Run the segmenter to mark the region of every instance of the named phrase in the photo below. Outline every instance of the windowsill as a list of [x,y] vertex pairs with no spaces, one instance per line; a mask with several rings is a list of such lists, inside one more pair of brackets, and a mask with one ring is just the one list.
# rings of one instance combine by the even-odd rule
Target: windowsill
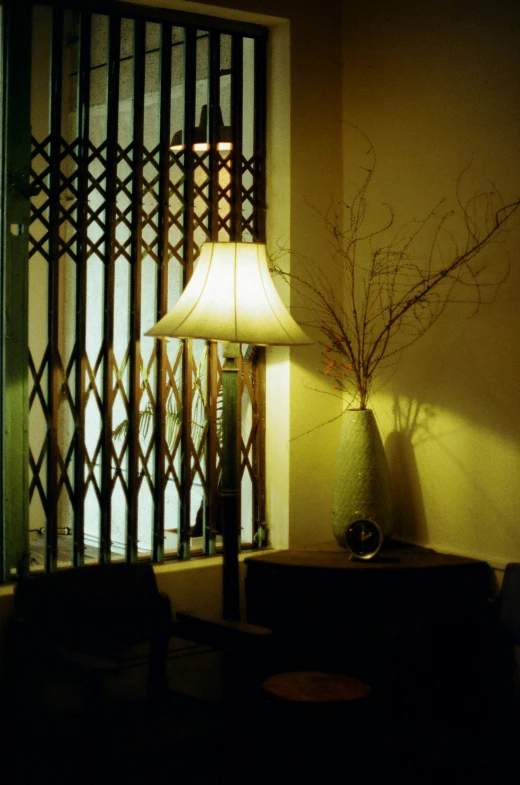
[[[212,556],[208,556],[194,557],[188,560],[174,560],[160,564],[154,564],[154,571],[158,574],[163,574],[175,571],[180,572],[214,567],[222,564],[222,554]],[[244,551],[239,554],[239,562],[242,563],[245,558],[251,558],[277,549],[270,547],[257,550]],[[8,597],[14,594],[15,583],[0,584],[0,597]]]
[[[176,570],[180,571],[187,570],[199,569],[203,567],[211,567],[222,564],[222,555],[218,554],[214,556],[208,556],[194,557],[188,560],[177,560],[160,564],[154,564],[154,572],[159,573],[168,572],[172,570]],[[249,550],[241,552],[238,557],[240,564],[246,559],[275,549],[268,547],[268,548]]]

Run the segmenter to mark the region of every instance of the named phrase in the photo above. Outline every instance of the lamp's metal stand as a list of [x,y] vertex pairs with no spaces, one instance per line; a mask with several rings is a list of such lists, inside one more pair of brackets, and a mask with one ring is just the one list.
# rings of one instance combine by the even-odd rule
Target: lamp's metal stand
[[223,349],[224,362],[222,383],[223,391],[222,432],[223,436],[222,453],[222,470],[220,490],[221,502],[221,527],[223,542],[223,619],[230,621],[240,621],[240,612],[239,555],[240,544],[239,475],[238,453],[239,449],[238,400],[238,368],[235,360],[240,356],[240,343],[225,343]]

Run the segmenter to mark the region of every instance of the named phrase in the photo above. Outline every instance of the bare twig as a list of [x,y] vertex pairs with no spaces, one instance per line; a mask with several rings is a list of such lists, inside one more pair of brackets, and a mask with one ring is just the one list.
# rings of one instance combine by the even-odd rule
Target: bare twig
[[[501,266],[499,258],[485,258],[484,252],[496,244],[520,206],[520,198],[506,204],[495,186],[477,192],[465,201],[462,196],[462,181],[468,167],[457,178],[454,209],[449,208],[447,199],[441,199],[424,219],[411,222],[396,230],[392,207],[384,203],[386,213],[380,225],[372,229],[367,226],[367,192],[373,177],[376,159],[374,150],[368,139],[370,165],[363,168],[363,179],[349,203],[332,203],[322,216],[327,233],[331,267],[334,274],[339,269],[343,284],[341,292],[327,276],[322,265],[293,249],[281,245],[271,259],[271,272],[285,279],[298,294],[297,315],[305,326],[317,328],[321,334],[323,372],[333,383],[333,389],[350,397],[353,408],[365,409],[373,390],[374,379],[384,377],[391,369],[400,353],[419,339],[433,326],[450,304],[469,303],[474,305],[473,315],[482,304],[493,302],[499,288],[509,274],[509,259]],[[289,252],[298,260],[291,273],[279,267],[280,256]]]

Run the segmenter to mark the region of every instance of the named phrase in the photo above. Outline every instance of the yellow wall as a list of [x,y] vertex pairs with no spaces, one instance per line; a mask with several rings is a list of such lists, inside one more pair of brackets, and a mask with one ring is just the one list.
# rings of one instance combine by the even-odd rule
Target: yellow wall
[[[290,245],[327,265],[328,261],[322,223],[306,201],[324,211],[333,197],[342,195],[337,176],[344,177],[344,188],[359,169],[361,149],[350,124],[356,125],[369,136],[379,157],[373,191],[374,204],[387,200],[395,209],[397,226],[425,215],[442,196],[453,196],[458,174],[472,162],[463,184],[467,196],[490,181],[508,198],[517,198],[520,179],[520,49],[520,6],[507,0],[491,4],[484,0],[434,0],[427,4],[403,0],[369,0],[363,4],[342,0],[342,52],[338,52],[338,4],[328,2],[326,15],[321,4],[288,2],[228,2],[228,6],[290,18]],[[520,290],[520,219],[516,219],[503,240],[512,262],[511,272],[496,301],[468,320],[468,308],[454,306],[418,344],[406,351],[391,382],[372,400],[390,456],[398,500],[398,535],[441,549],[485,558],[497,567],[520,557],[518,482],[520,475],[520,412],[516,404],[520,388],[519,308]],[[299,545],[330,539],[331,494],[339,421],[294,440],[300,433],[334,416],[340,410],[333,399],[313,390],[326,388],[319,370],[317,347],[293,351],[290,377],[289,484],[288,515],[290,544]],[[284,443],[270,444],[268,459],[284,450]],[[270,177],[279,177],[279,159]],[[500,253],[498,245],[489,256],[491,261]]]
[[[361,128],[374,143],[378,158],[373,197],[395,206],[397,224],[423,216],[441,197],[453,195],[456,177],[471,160],[466,180],[466,194],[490,181],[511,200],[520,196],[520,6],[516,2],[477,0],[433,0],[427,4],[402,0],[369,0],[362,4],[344,1],[343,56],[343,118]],[[511,258],[511,272],[496,301],[468,320],[466,308],[453,307],[421,341],[404,354],[394,379],[372,403],[386,437],[395,476],[401,514],[399,534],[444,550],[483,557],[497,566],[520,558],[520,405],[520,218],[516,220],[503,240]],[[352,176],[358,163],[347,144],[345,151],[345,177]],[[498,245],[487,256],[492,262],[500,251]],[[346,141],[355,133],[345,128]],[[418,415],[416,427],[407,426]]]

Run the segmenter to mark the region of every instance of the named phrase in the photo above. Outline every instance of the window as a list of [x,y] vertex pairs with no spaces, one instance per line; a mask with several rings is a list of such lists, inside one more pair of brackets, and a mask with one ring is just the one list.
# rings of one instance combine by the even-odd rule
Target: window
[[[218,488],[220,465],[219,409],[222,359],[216,346],[202,341],[156,342],[142,334],[175,303],[190,274],[204,240],[265,240],[265,29],[146,8],[101,4],[100,11],[42,3],[32,7],[30,98],[31,145],[28,268],[28,457],[29,467],[27,528],[30,568],[48,570],[91,561],[180,558],[219,550]],[[242,541],[245,547],[259,546],[263,529],[264,439],[263,350],[244,347],[241,369],[241,493]]]

